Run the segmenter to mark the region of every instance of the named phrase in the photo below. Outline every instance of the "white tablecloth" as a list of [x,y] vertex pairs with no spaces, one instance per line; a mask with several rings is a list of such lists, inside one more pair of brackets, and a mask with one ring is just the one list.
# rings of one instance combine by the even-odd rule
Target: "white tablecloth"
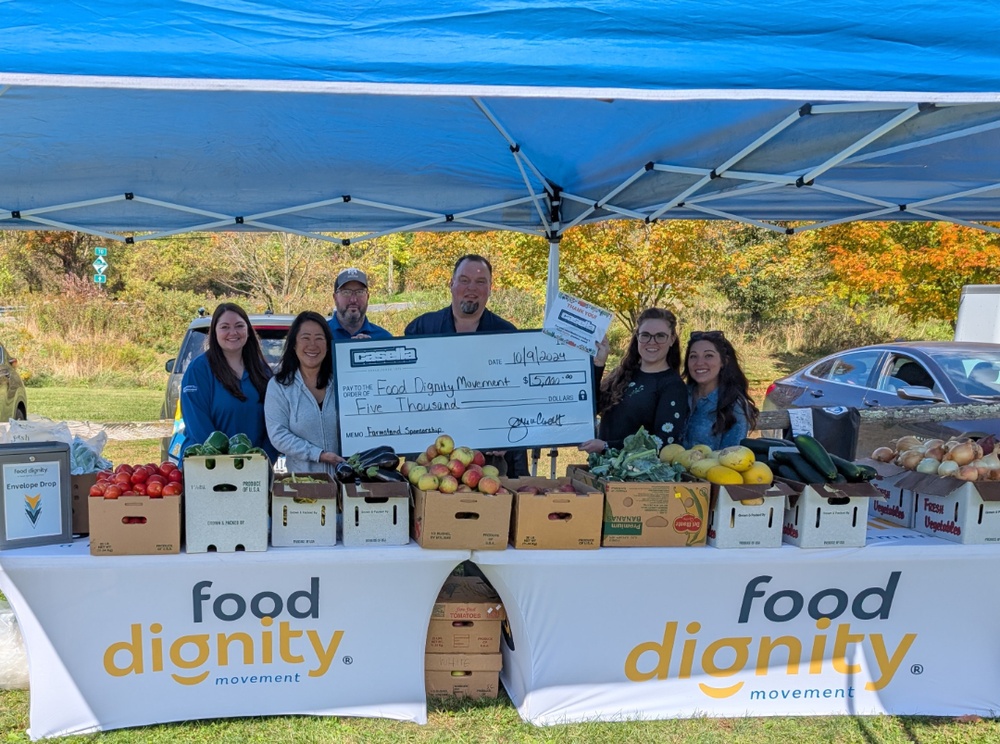
[[470,551],[423,550],[414,545],[392,548],[290,548],[251,553],[118,557],[92,557],[85,538],[71,544],[0,552],[0,587],[14,608],[29,652],[30,691],[30,736],[36,738],[188,719],[281,714],[376,716],[425,723],[424,649],[429,617],[438,591],[449,573]]
[[961,546],[881,523],[869,527],[869,546],[855,549],[806,550],[785,546],[775,549],[722,550],[703,548],[474,552],[473,558],[499,592],[508,613],[511,635],[504,649],[503,681],[522,718],[539,725],[578,721],[708,716],[861,714],[996,715],[1000,708],[1000,635],[995,626],[1000,613],[1000,549],[994,546]]

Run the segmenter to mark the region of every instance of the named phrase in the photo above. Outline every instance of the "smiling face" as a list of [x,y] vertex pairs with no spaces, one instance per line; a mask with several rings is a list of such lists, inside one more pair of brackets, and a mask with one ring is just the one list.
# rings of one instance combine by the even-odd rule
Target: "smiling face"
[[723,365],[722,355],[711,341],[705,340],[699,340],[689,345],[687,353],[686,367],[689,378],[697,384],[703,390],[709,392],[718,385],[718,381]]
[[300,327],[295,337],[295,351],[300,367],[307,370],[318,370],[328,352],[326,337],[321,327],[315,321],[304,321]]
[[456,270],[451,282],[452,306],[453,312],[457,317],[474,316],[481,312],[485,307],[490,296],[492,279],[489,268],[483,262],[467,259],[462,262]]
[[233,352],[240,353],[247,341],[249,330],[248,324],[238,313],[228,310],[219,317],[215,330],[216,338],[223,352]]
[[674,340],[674,334],[669,323],[661,319],[649,319],[642,322],[637,329],[636,338],[642,369],[649,371],[664,369],[668,366],[666,359],[668,351]]

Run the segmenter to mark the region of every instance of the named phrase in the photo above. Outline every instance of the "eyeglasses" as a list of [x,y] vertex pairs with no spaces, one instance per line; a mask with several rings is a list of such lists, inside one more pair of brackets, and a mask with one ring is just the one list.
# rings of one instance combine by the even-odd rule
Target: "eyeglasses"
[[364,288],[360,289],[353,290],[349,289],[340,289],[335,292],[344,297],[348,297],[359,298],[365,296],[368,292],[368,288]]
[[636,337],[640,343],[649,343],[651,340],[658,344],[665,344],[670,337],[669,333],[661,332],[653,334],[646,332],[639,332]]
[[690,341],[704,340],[712,340],[725,339],[724,332],[720,330],[712,330],[708,331],[692,331],[690,335]]

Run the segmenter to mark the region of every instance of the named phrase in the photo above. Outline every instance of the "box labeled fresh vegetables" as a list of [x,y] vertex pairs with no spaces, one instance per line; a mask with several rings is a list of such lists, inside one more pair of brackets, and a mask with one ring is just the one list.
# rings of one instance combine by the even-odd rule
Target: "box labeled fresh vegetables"
[[905,527],[912,527],[915,519],[915,501],[914,492],[910,489],[900,487],[900,482],[905,475],[911,472],[892,463],[881,462],[870,459],[862,459],[857,464],[870,467],[878,473],[869,483],[885,496],[884,500],[872,499],[869,517],[879,519]]
[[899,482],[901,487],[913,491],[916,505],[913,529],[921,533],[964,544],[1000,544],[1000,481],[971,482],[958,479],[914,472],[908,472]]

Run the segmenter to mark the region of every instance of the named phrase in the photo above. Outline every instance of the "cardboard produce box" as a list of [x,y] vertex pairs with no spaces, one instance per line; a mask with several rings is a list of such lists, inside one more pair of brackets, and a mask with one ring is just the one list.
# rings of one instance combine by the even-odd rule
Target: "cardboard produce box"
[[89,534],[89,489],[96,484],[97,472],[70,476],[71,487],[72,529],[73,534],[85,535]]
[[425,681],[427,695],[437,697],[466,697],[471,699],[488,698],[496,698],[499,687],[499,672],[502,667],[502,657],[500,653],[485,653],[481,654],[426,654]]
[[89,505],[90,551],[94,556],[117,555],[137,555],[176,554],[180,552],[181,536],[181,495],[159,497],[133,496],[108,499],[101,497],[91,497]]
[[266,551],[268,541],[268,518],[270,463],[266,455],[218,455],[210,457],[188,457],[184,460],[186,551],[190,553],[208,552],[211,547],[220,552],[233,552],[241,548],[247,551]]
[[964,544],[1000,544],[1000,481],[968,482],[953,478],[909,472],[898,482],[900,487],[913,491],[915,503],[915,519],[913,529],[921,533]]
[[913,526],[915,515],[915,503],[913,491],[899,487],[899,482],[909,471],[892,463],[882,463],[869,458],[860,460],[857,463],[873,467],[879,475],[870,482],[873,487],[885,496],[885,499],[871,499],[869,517],[879,519],[908,528]]
[[506,618],[505,609],[495,589],[479,576],[450,576],[443,584],[431,613],[432,619],[447,620],[501,620]]
[[310,478],[319,482],[297,482],[288,477],[276,479],[272,487],[271,510],[272,519],[271,532],[271,544],[276,547],[305,546],[334,546],[337,542],[337,483],[326,473],[295,473],[292,478]]
[[788,484],[778,481],[770,485],[712,485],[707,545],[723,549],[748,548],[776,548],[782,545],[782,528],[787,497],[796,493]]
[[438,491],[427,492],[413,488],[413,537],[422,548],[455,549],[499,550],[507,549],[513,495],[504,490],[493,495],[476,492],[443,493]]
[[485,619],[473,620],[432,619],[429,624],[425,650],[427,654],[446,653],[487,654],[500,652],[501,620],[489,620]]
[[566,473],[572,480],[603,488],[605,495],[602,547],[700,547],[706,544],[710,495],[710,484],[701,481],[679,482],[626,482],[595,479],[584,466],[569,466]]
[[871,499],[884,499],[883,495],[868,483],[822,484],[802,484],[781,479],[799,493],[788,496],[788,505],[785,510],[783,528],[783,542],[802,548],[847,547],[863,547],[866,542],[868,517]]
[[[502,480],[503,485],[514,492],[511,531],[512,546],[521,549],[596,549],[600,547],[604,500],[604,492],[581,482],[573,483],[570,478],[551,479],[532,477]],[[523,488],[537,489],[538,493],[520,492]]]
[[474,576],[451,576],[446,580],[432,609],[426,647],[426,653],[474,653],[483,654],[500,652],[501,622],[507,616],[496,590],[481,578]]
[[342,484],[341,497],[343,519],[343,544],[349,547],[399,545],[409,545],[410,486],[406,483],[378,483]]

